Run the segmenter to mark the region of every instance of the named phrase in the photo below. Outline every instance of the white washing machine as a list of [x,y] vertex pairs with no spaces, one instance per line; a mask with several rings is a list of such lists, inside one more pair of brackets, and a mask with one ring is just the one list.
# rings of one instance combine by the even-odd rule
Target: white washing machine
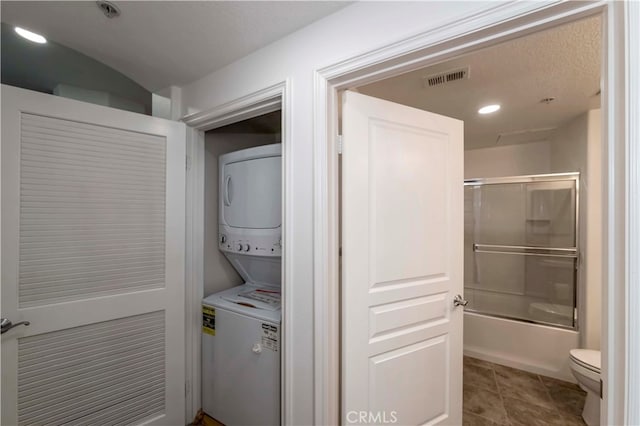
[[219,160],[219,248],[244,280],[246,284],[208,296],[203,300],[202,379],[202,402],[204,412],[228,426],[243,425],[280,425],[280,351],[281,311],[280,296],[281,274],[281,216],[281,143],[247,149],[222,155]]
[[203,411],[228,426],[245,425],[280,425],[280,326],[281,322],[280,293],[278,288],[245,284],[211,295],[203,300]]

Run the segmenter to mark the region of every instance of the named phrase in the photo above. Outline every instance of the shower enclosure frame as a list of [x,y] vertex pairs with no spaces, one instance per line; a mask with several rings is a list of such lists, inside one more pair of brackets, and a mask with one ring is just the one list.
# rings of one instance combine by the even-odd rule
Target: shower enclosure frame
[[570,330],[579,332],[579,320],[580,310],[578,306],[578,297],[582,295],[578,290],[580,279],[581,254],[579,249],[580,235],[580,172],[566,172],[564,173],[555,173],[504,177],[472,178],[464,179],[464,185],[473,187],[497,184],[514,184],[544,182],[574,181],[575,187],[575,215],[574,248],[569,248],[499,245],[473,244],[473,253],[480,253],[511,254],[526,256],[541,256],[550,257],[573,258],[575,270],[573,288],[573,326],[569,326],[537,320],[513,317],[508,315],[489,313],[474,309],[465,308],[465,312],[492,317]]

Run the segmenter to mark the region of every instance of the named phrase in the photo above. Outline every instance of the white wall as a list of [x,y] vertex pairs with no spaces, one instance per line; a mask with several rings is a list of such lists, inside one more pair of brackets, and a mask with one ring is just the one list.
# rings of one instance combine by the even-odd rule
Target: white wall
[[579,314],[582,347],[600,350],[602,282],[602,168],[603,149],[601,141],[601,109],[595,109],[582,114],[558,129],[551,146],[551,172],[579,171],[581,175],[580,182],[580,200],[579,205],[581,221],[579,229],[579,245],[582,255],[582,261],[579,268],[578,306],[583,310]]
[[603,255],[602,249],[603,245],[603,223],[602,212],[604,207],[602,202],[603,186],[602,168],[603,170],[604,147],[602,141],[602,118],[601,109],[589,111],[588,126],[587,159],[587,172],[581,183],[586,197],[586,232],[584,266],[584,271],[587,290],[585,304],[586,313],[583,346],[588,348],[601,349],[602,307],[603,283],[602,263]]
[[219,191],[218,160],[219,156],[229,152],[252,147],[280,142],[279,134],[252,134],[218,133],[214,131],[205,133],[205,168],[204,227],[205,231],[204,244],[204,296],[244,283],[242,279],[227,259],[218,248],[218,195]]
[[468,150],[465,150],[465,158],[464,173],[465,179],[471,178],[511,176],[550,173],[550,143],[547,141],[529,143]]

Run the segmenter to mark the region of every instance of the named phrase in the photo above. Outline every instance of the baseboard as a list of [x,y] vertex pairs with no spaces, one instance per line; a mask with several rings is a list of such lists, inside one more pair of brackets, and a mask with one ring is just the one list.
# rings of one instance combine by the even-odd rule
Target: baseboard
[[464,355],[467,356],[502,365],[530,372],[536,374],[554,378],[573,383],[577,383],[575,379],[572,375],[560,374],[556,371],[541,366],[523,362],[503,355],[494,354],[480,348],[464,347]]

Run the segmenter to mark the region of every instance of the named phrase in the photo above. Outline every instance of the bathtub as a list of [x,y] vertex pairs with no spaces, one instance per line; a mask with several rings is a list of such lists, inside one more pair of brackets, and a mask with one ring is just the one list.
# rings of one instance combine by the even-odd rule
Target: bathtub
[[552,377],[571,382],[576,382],[570,371],[568,362],[570,349],[579,347],[579,335],[577,331],[500,318],[471,312],[464,312],[464,354],[468,356],[546,376]]

